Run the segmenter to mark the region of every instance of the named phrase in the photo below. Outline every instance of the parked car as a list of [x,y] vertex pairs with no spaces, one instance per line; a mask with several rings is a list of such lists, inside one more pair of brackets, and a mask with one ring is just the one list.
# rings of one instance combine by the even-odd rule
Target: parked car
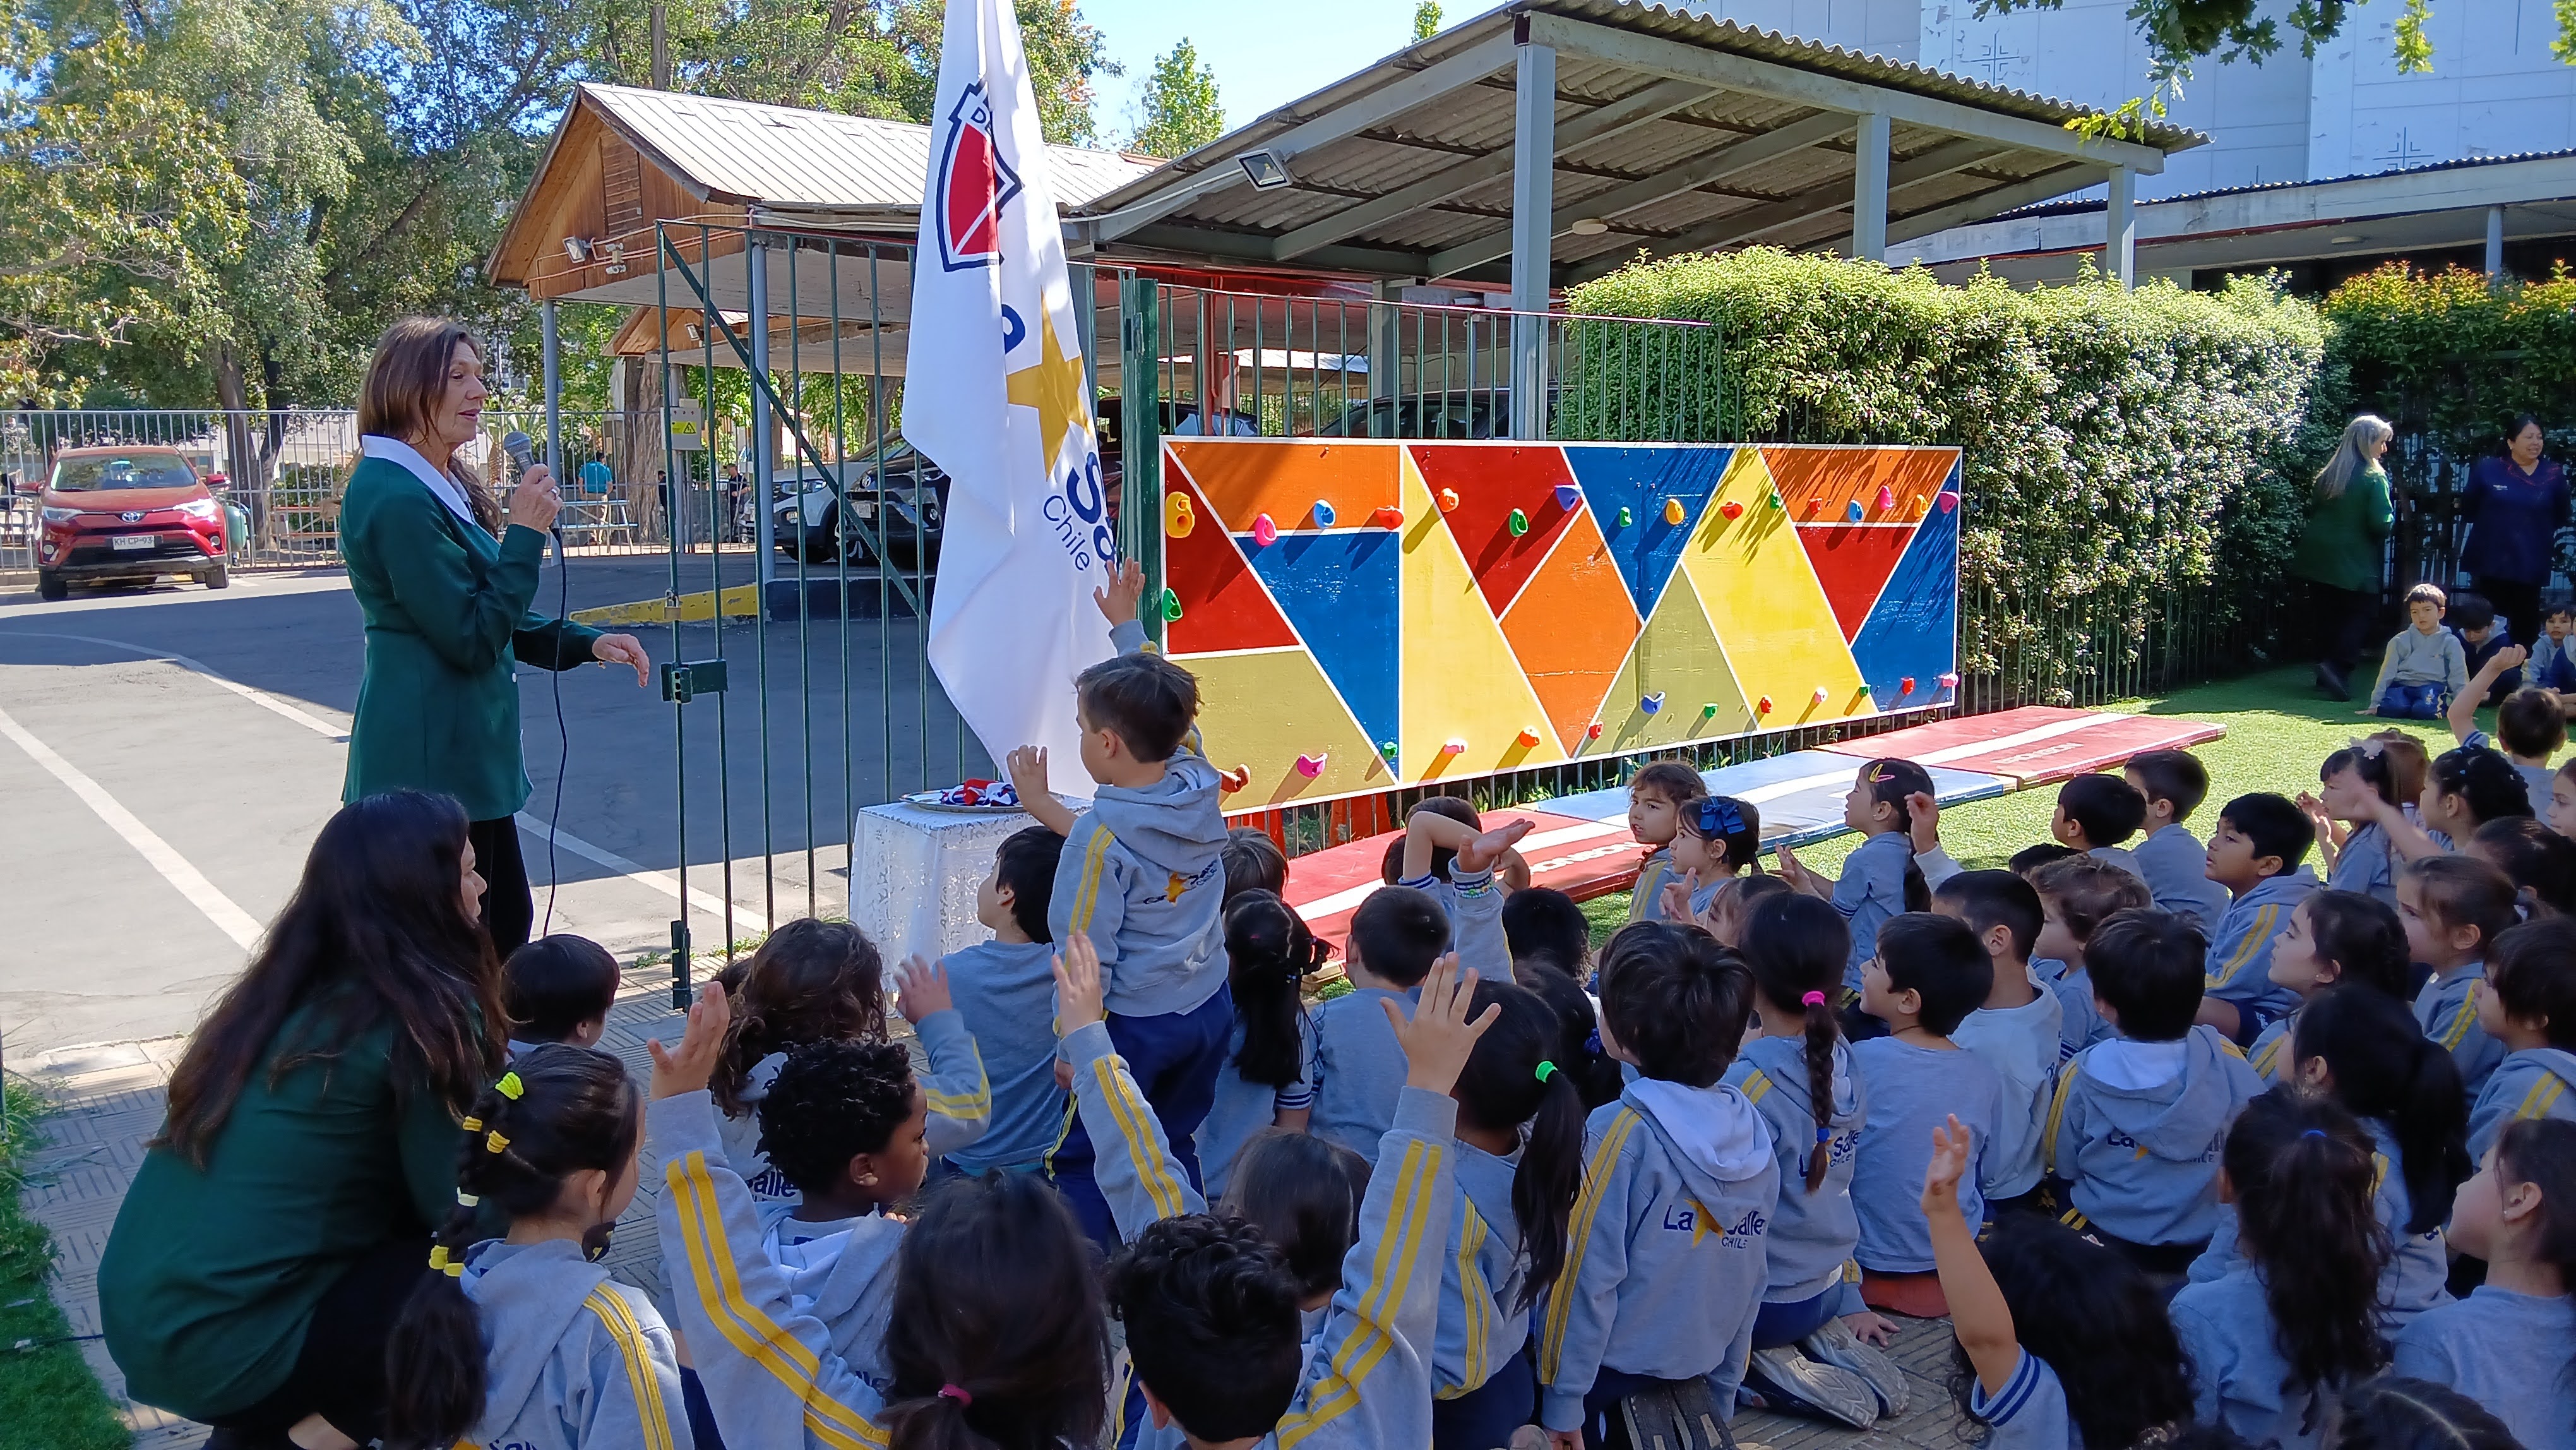
[[39,598],[62,601],[72,582],[147,582],[167,574],[187,574],[210,589],[226,589],[237,545],[228,540],[228,509],[179,450],[169,447],[110,446],[67,449],[57,454],[41,494],[36,555]]
[[[1508,438],[1510,431],[1508,388],[1455,389],[1438,393],[1407,393],[1350,404],[1337,416],[1316,427],[1314,436],[1334,437],[1481,440]],[[1548,409],[1553,415],[1557,399],[1551,389]]]

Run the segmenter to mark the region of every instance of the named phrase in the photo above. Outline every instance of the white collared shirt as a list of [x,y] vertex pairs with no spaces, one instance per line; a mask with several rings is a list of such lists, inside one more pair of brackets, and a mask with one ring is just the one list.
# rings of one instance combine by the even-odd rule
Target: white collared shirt
[[384,435],[366,434],[361,437],[362,451],[366,457],[386,460],[399,464],[411,473],[459,519],[473,529],[482,527],[473,514],[458,483],[440,471],[415,449],[403,441]]

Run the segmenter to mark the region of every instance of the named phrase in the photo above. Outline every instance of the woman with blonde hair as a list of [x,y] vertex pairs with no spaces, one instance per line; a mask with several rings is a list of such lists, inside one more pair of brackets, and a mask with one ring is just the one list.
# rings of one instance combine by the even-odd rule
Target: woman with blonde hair
[[339,522],[340,547],[365,628],[365,664],[351,737],[344,801],[407,787],[453,796],[464,806],[485,891],[481,918],[500,958],[527,942],[534,912],[514,818],[530,793],[521,752],[519,704],[513,660],[558,671],[594,661],[627,665],[644,685],[650,657],[632,635],[604,633],[531,611],[550,528],[561,504],[555,481],[543,465],[529,468],[502,507],[459,453],[477,438],[486,389],[479,345],[453,320],[416,316],[396,321],[379,340],[357,411],[363,456],[348,481]]
[[2315,684],[2333,700],[2350,700],[2349,676],[2358,659],[2363,640],[2379,612],[2384,546],[2395,519],[2388,478],[2379,461],[2394,434],[2390,424],[2373,414],[2352,418],[2328,464],[2315,476],[2316,501],[2294,554],[2291,573],[2308,581],[2311,612],[2320,645]]

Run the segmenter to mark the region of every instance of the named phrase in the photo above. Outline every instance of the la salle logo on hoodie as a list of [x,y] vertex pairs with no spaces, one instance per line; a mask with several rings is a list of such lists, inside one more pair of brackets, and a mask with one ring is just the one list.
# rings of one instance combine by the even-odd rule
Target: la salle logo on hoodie
[[[1668,1207],[1662,1226],[1669,1231],[1690,1233],[1693,1248],[1697,1246],[1712,1228],[1712,1222],[1706,1209],[1695,1200],[1686,1200]],[[1722,1231],[1722,1243],[1728,1247],[1741,1247],[1762,1236],[1767,1226],[1766,1216],[1758,1209],[1748,1211],[1736,1225]]]
[[1186,875],[1177,872],[1169,873],[1164,894],[1167,903],[1176,903],[1187,890],[1205,884],[1215,878],[1222,868],[1221,856],[1195,874]]

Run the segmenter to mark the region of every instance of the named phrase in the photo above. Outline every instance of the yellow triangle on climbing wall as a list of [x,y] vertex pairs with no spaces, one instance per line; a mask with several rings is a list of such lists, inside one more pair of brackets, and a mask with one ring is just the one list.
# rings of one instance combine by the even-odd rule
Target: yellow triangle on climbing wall
[[[1775,707],[1755,728],[1780,730],[1876,714],[1835,615],[1787,513],[1766,506],[1774,485],[1759,448],[1738,449],[1718,490],[1684,550],[1677,584],[1686,581],[1699,597],[1745,696],[1755,702],[1769,696]],[[1741,506],[1736,518],[1724,516],[1729,501]]]
[[[1243,791],[1226,795],[1222,804],[1230,811],[1393,788],[1398,783],[1375,743],[1368,739],[1312,657],[1302,648],[1236,651],[1188,658],[1185,663],[1198,680],[1202,708],[1198,722],[1207,757],[1220,771],[1246,767],[1255,773]],[[1300,755],[1322,763],[1318,776],[1309,779],[1294,767]]]
[[[1402,699],[1402,772],[1413,781],[1458,778],[1561,762],[1567,757],[1450,531],[1444,525],[1408,449],[1402,467]],[[1449,754],[1442,747],[1451,740],[1464,740],[1464,751]],[[1535,745],[1520,744],[1524,731],[1535,735]]]
[[[1687,587],[1667,587],[1634,646],[1599,713],[1604,735],[1582,753],[1589,754],[1640,749],[1737,735],[1759,729],[1727,656],[1695,593]],[[1659,709],[1648,710],[1647,699],[1661,696]]]

